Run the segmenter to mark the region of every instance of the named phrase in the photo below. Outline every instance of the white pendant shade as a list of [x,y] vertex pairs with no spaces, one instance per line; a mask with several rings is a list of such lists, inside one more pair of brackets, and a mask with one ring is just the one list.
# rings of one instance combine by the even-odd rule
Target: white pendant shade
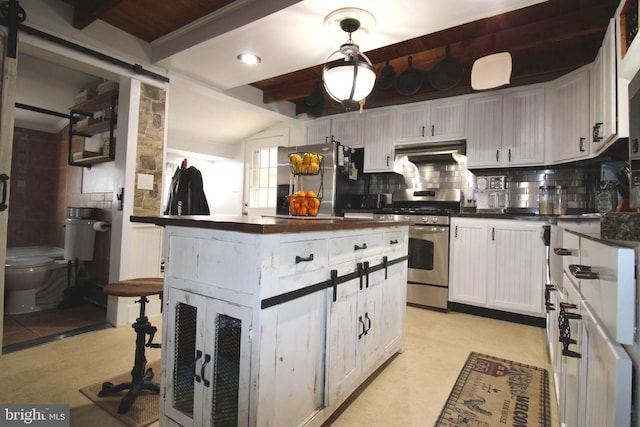
[[476,60],[473,65],[471,73],[471,85],[473,90],[483,90],[495,88],[509,84],[512,70],[512,59],[510,53],[506,52],[502,52],[483,57]]
[[359,102],[368,96],[374,88],[376,77],[375,69],[368,63],[361,61],[344,61],[325,65],[323,72],[323,83],[328,94],[336,101],[347,104],[351,102]]

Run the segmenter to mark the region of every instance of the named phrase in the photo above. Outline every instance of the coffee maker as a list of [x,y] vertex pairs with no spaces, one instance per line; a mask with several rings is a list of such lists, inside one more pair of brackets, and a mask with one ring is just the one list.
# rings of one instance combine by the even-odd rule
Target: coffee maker
[[479,176],[476,181],[477,191],[476,199],[478,212],[489,212],[504,213],[508,206],[508,195],[506,181],[506,176]]

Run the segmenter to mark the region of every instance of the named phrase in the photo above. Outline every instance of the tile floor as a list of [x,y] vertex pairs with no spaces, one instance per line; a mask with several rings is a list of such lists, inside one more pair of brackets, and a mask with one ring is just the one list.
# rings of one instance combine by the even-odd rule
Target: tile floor
[[65,309],[54,309],[14,315],[5,315],[2,345],[4,354],[34,344],[45,343],[47,338],[52,338],[71,331],[98,326],[106,323],[106,309],[90,303],[85,303],[79,306]]
[[[475,351],[550,369],[546,348],[544,329],[452,312],[444,313],[407,307],[406,351],[396,357],[331,422],[333,427],[387,426],[420,427],[433,425],[469,353]],[[117,426],[121,424],[92,403],[78,391],[82,387],[130,370],[133,363],[134,335],[130,327],[120,327],[91,332],[9,354],[0,357],[0,384],[13,384],[14,387],[0,387],[0,403],[65,403],[71,406],[71,426],[93,425],[103,427]],[[160,349],[147,349],[147,360],[152,361],[160,358]],[[557,410],[552,403],[553,426],[557,425]],[[150,321],[160,328],[161,317],[153,317]]]

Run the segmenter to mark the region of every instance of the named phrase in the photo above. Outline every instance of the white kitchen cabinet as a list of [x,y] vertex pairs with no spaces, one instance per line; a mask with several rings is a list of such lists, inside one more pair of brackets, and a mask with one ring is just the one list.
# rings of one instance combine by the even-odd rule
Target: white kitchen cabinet
[[364,138],[365,142],[364,159],[364,164],[363,168],[365,173],[384,172],[399,172],[398,167],[395,162],[394,133],[394,109],[379,109],[369,110],[365,112],[365,125]]
[[[632,361],[621,344],[626,341],[633,342],[635,287],[635,261],[633,248],[623,246],[564,229],[562,238],[563,256],[563,291],[557,296],[570,306],[556,304],[555,317],[548,325],[550,336],[565,337],[564,346],[559,337],[551,353],[558,394],[559,420],[563,426],[629,426],[631,421],[632,373]],[[558,366],[558,356],[561,362]]]
[[169,426],[204,425],[271,425],[316,427],[322,425],[339,406],[377,369],[394,354],[404,350],[404,310],[406,303],[406,283],[408,226],[397,226],[294,233],[254,233],[167,225],[165,245],[166,256],[163,345],[161,424]]
[[484,219],[452,218],[450,226],[450,275],[449,298],[452,301],[478,306],[485,306],[487,299],[487,236],[487,223]]
[[564,162],[588,157],[590,153],[590,141],[592,129],[589,125],[589,67],[583,67],[556,80],[550,85],[551,107],[551,137],[550,146],[552,162]]
[[535,221],[529,222],[513,220],[491,220],[475,218],[452,218],[451,224],[450,297],[451,301],[509,312],[539,317],[543,316],[545,249],[542,237],[542,223]]
[[466,135],[466,98],[459,97],[433,101],[417,103],[406,106],[398,107],[396,111],[396,123],[395,142],[399,144],[413,142],[441,141],[447,140],[464,139]]
[[581,319],[581,297],[578,290],[572,283],[565,287],[567,308],[558,307],[557,313],[558,319],[559,336],[558,351],[561,359],[562,369],[560,378],[559,413],[559,418],[562,424],[567,427],[581,427],[585,425],[579,423],[580,414],[584,409],[584,371],[586,367],[585,360],[581,357],[585,347],[584,342],[583,323]]
[[340,285],[335,294],[335,302],[333,289],[329,291],[329,302],[330,300],[328,335],[329,348],[327,365],[328,397],[329,404],[335,402],[341,394],[346,393],[354,387],[361,372],[361,357],[359,357],[359,347],[360,335],[365,326],[358,309],[359,285],[359,279],[355,279]]
[[467,163],[469,168],[483,168],[521,166],[534,166],[544,164],[545,148],[545,88],[541,86],[534,86],[529,88],[504,91],[491,95],[474,96],[469,99],[469,113],[467,133]]
[[469,106],[467,138],[467,159],[468,167],[496,167],[500,165],[500,160],[499,153],[502,147],[503,119],[503,96],[500,94],[478,96],[470,98],[468,102]]
[[501,163],[506,166],[531,166],[544,164],[545,156],[545,87],[531,87],[512,91],[504,93],[503,106],[503,146],[499,156]]
[[611,19],[604,37],[602,45],[592,66],[591,95],[591,133],[592,151],[594,155],[600,152],[608,143],[612,141],[617,133],[617,103],[616,70],[615,19]]
[[306,145],[327,143],[333,141],[337,141],[348,147],[362,147],[363,122],[362,115],[358,112],[349,112],[325,118],[321,118],[308,121],[305,125],[306,133]]
[[631,425],[632,371],[632,361],[622,346],[609,336],[587,301],[583,301],[581,305],[582,325],[582,363],[584,368],[582,372],[582,399],[583,405],[580,409],[577,426],[606,426],[625,427]]
[[539,316],[543,315],[543,292],[545,281],[545,250],[543,237],[542,222],[525,222],[509,220],[488,221],[489,232],[488,263],[487,279],[488,283],[488,305],[492,308],[517,313]]
[[249,425],[250,352],[251,309],[193,293],[170,288],[165,298],[166,314],[172,321],[165,324],[167,329],[163,345],[166,350],[167,377],[164,400],[164,413],[172,420],[182,426],[221,425],[232,425],[245,426]]

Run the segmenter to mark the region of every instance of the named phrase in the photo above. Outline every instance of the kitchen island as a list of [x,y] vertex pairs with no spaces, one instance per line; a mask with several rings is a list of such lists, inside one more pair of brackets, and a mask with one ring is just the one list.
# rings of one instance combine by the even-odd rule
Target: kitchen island
[[163,324],[160,425],[319,426],[377,369],[394,354],[404,350],[408,224],[363,219],[224,216],[162,216],[158,217],[130,217],[133,222],[151,223],[165,227],[165,280],[163,302]]

